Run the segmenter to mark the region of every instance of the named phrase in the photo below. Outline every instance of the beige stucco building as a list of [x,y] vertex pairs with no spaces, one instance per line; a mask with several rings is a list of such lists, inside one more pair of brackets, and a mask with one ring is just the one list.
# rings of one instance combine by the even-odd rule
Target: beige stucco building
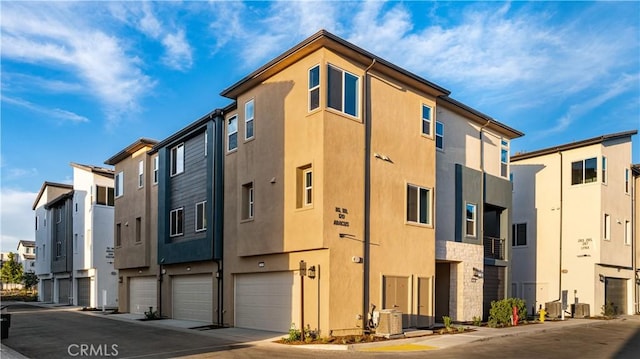
[[567,303],[589,303],[591,315],[599,315],[606,301],[612,302],[619,313],[633,313],[633,292],[634,282],[632,253],[632,212],[631,137],[636,134],[636,130],[601,136],[537,151],[515,155],[511,159],[514,185],[513,246],[513,285],[515,293],[526,300],[530,311],[548,302],[562,300],[562,291],[567,291]]

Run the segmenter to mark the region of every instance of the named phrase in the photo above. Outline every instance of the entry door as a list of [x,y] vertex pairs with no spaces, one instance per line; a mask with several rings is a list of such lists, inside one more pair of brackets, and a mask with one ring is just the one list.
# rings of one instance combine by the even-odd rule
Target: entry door
[[417,327],[428,327],[432,325],[433,309],[432,311],[431,278],[418,278],[418,320]]
[[77,305],[83,307],[90,307],[91,305],[90,298],[91,300],[90,293],[90,288],[91,278],[77,278]]
[[60,279],[56,282],[58,282],[58,303],[61,304],[69,304],[70,290],[71,288],[70,283],[70,279],[64,278],[66,279]]
[[617,315],[618,314],[626,314],[626,301],[627,295],[626,285],[627,279],[607,277],[605,279],[605,302],[612,302]]
[[47,279],[42,281],[42,288],[43,292],[42,299],[45,302],[52,302],[53,284],[53,280],[49,279]]
[[435,321],[440,323],[443,321],[442,316],[449,316],[450,292],[450,262],[445,263],[436,263],[435,292],[436,296],[435,301]]
[[384,301],[383,305],[384,309],[393,309],[400,310],[403,314],[403,327],[409,327],[409,319],[408,290],[408,277],[384,276]]

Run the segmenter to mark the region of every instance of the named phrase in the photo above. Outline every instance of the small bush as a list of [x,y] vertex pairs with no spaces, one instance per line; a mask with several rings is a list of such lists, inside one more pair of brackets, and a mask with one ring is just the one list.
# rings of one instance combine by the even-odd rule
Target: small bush
[[613,303],[614,302],[608,301],[601,307],[601,315],[605,316],[606,317],[614,317],[616,314],[616,309]]
[[451,319],[449,316],[443,316],[442,318],[446,329],[448,330],[446,331],[450,331],[451,327],[452,320]]
[[474,316],[472,322],[474,326],[480,326],[482,322],[482,318],[478,316]]
[[507,298],[499,301],[492,301],[491,306],[488,325],[491,327],[511,326],[512,307],[516,306],[519,318],[526,319],[527,313],[525,300],[517,298]]
[[289,328],[289,333],[287,338],[283,338],[283,340],[287,342],[291,342],[300,341],[301,339],[301,331],[297,329],[296,330],[295,323],[292,323],[290,329]]
[[464,332],[465,330],[466,329],[462,326],[458,326],[457,328],[458,332]]
[[149,307],[149,311],[145,311],[144,313],[146,321],[147,320],[153,320],[160,319],[160,317],[158,311],[154,311],[153,308],[154,307]]

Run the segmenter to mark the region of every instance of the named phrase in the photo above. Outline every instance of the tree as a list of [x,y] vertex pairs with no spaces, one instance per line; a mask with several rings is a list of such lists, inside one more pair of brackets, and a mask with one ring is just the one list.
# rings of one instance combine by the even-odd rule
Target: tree
[[30,290],[32,290],[38,284],[39,280],[35,273],[33,272],[27,272],[23,274],[23,282],[25,289]]
[[23,271],[22,264],[17,262],[14,253],[10,252],[7,257],[9,258],[4,262],[0,271],[0,278],[3,283],[9,283],[18,284],[22,283]]

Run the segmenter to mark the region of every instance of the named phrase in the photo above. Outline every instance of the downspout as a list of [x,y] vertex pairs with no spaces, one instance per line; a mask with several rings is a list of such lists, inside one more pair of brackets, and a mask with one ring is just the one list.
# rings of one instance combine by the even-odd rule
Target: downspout
[[214,200],[213,204],[214,208],[214,223],[213,227],[214,245],[214,260],[217,264],[218,268],[216,273],[218,302],[217,309],[217,326],[222,327],[224,323],[223,308],[223,283],[223,252],[224,198],[224,116],[222,110],[216,110],[214,120],[215,125],[214,129],[215,133],[214,145],[216,146],[213,151],[214,155]]
[[363,93],[362,100],[363,118],[365,130],[364,146],[365,144],[364,159],[365,168],[364,179],[364,230],[363,253],[363,303],[362,314],[363,328],[368,329],[368,323],[367,316],[369,309],[370,295],[370,218],[371,172],[371,122],[370,99],[369,92],[370,90],[368,72],[375,65],[376,59],[374,58],[369,66],[365,69],[364,74]]
[[[563,156],[561,151],[557,152],[560,156],[560,207],[559,230],[559,265],[558,274],[559,278],[558,299],[554,301],[562,301],[562,260],[563,238]],[[565,310],[561,308],[562,314]],[[564,313],[563,317],[564,319]]]
[[632,205],[631,212],[631,228],[632,256],[632,271],[633,269],[632,277],[632,281],[634,297],[634,314],[639,313],[640,311],[638,305],[638,291],[637,276],[636,245],[636,230],[635,228],[637,224],[636,221],[636,198],[635,198],[637,194],[636,179],[637,176],[633,174],[634,172],[632,167],[631,172],[631,184],[632,192],[631,201]]
[[479,131],[480,149],[480,162],[481,180],[480,203],[480,210],[478,214],[480,227],[479,239],[481,239],[484,247],[484,213],[485,205],[484,207],[485,195],[485,179],[484,156],[484,148],[483,131],[491,122],[491,120],[487,120],[487,123],[482,126]]

